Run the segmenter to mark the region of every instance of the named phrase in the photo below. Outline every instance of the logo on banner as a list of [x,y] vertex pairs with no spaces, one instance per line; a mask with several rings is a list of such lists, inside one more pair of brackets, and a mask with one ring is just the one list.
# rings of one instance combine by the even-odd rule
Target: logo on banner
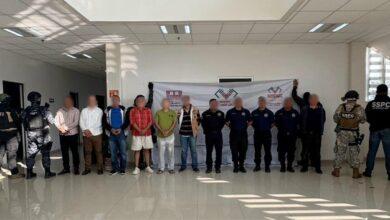
[[276,87],[271,87],[268,89],[267,90],[267,96],[268,104],[276,107],[281,106],[283,101],[283,93],[282,89],[278,86]]
[[222,99],[223,100],[219,100],[221,106],[232,106],[232,102],[231,102],[233,98],[235,98],[238,94],[238,92],[233,89],[228,89],[226,92],[225,90],[220,88],[214,94],[218,99]]
[[181,102],[182,92],[181,90],[167,90],[166,93],[166,97],[170,100],[172,108],[173,107],[179,107],[181,106]]

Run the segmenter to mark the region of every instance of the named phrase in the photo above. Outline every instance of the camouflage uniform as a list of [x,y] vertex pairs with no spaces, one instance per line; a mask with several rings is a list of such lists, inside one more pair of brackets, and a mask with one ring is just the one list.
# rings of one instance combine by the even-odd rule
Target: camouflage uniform
[[341,168],[342,162],[346,159],[352,168],[358,168],[360,165],[359,155],[360,149],[357,141],[359,134],[359,123],[364,123],[366,119],[364,109],[360,105],[356,104],[341,104],[337,109],[334,115],[334,120],[337,124],[336,130],[337,134],[336,144],[334,150],[335,154],[334,167],[337,168]]
[[[17,166],[16,158],[17,156],[17,152],[19,144],[17,137],[16,136],[5,142],[1,141],[0,142],[0,159],[1,161],[4,156],[6,152],[7,154],[7,161],[9,170],[11,170],[11,173],[14,174],[18,173]],[[1,166],[2,160],[1,162],[0,160],[0,168]]]

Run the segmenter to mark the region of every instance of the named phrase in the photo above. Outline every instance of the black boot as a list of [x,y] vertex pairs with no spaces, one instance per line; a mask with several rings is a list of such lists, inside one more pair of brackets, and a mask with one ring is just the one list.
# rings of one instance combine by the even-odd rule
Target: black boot
[[280,172],[284,173],[285,171],[286,173],[286,166],[283,162],[281,165]]
[[246,170],[244,166],[243,165],[239,167],[239,171],[243,173],[246,173]]
[[37,176],[36,173],[33,172],[33,169],[27,169],[27,172],[26,179],[31,179],[36,177]]
[[44,178],[46,179],[56,176],[56,173],[51,172],[50,169],[51,168],[46,168],[45,170],[45,174]]
[[271,172],[270,167],[271,166],[267,165],[265,167],[265,171],[266,173],[270,173]]
[[300,171],[301,172],[308,172],[308,167],[307,166],[303,166]]
[[238,165],[234,165],[233,173],[234,171],[234,173],[238,173],[239,172],[239,168]]
[[257,172],[261,170],[260,164],[256,164],[255,169],[254,167],[253,172]]
[[287,169],[287,171],[292,173],[296,171],[293,169],[292,163],[288,162]]

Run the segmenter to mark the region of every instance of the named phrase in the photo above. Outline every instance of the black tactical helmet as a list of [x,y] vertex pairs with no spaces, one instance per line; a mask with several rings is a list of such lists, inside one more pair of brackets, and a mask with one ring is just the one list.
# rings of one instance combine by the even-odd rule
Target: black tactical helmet
[[41,94],[39,92],[33,91],[29,93],[27,97],[28,101],[33,102],[39,102],[41,98]]
[[353,90],[349,90],[344,96],[345,97],[340,98],[343,100],[341,101],[351,100],[355,100],[359,99],[359,93],[357,91]]
[[11,97],[7,94],[3,93],[1,94],[0,95],[0,103],[5,103],[9,101]]

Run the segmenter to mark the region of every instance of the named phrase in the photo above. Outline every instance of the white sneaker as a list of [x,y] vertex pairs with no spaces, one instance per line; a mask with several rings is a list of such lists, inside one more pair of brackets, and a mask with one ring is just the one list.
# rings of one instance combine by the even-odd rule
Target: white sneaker
[[154,171],[148,166],[145,170],[146,172],[152,174]]
[[133,175],[137,175],[140,174],[140,170],[137,166],[132,173]]

